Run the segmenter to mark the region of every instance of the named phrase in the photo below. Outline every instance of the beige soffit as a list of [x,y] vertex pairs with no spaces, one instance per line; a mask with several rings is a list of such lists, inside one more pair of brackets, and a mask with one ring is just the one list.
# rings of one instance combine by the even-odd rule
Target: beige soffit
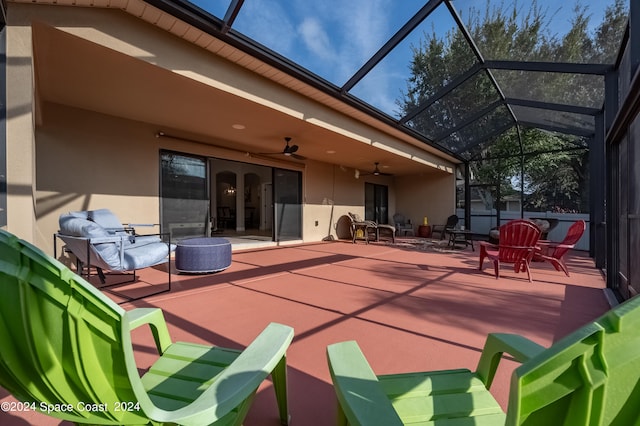
[[[200,47],[278,84],[356,120],[379,130],[413,147],[406,150],[414,153],[407,156],[418,162],[451,173],[451,169],[440,164],[436,164],[432,155],[452,163],[458,163],[458,160],[443,153],[437,149],[357,109],[346,104],[338,99],[295,78],[225,43],[219,39],[184,22],[171,15],[156,8],[141,0],[8,0],[9,3],[16,3],[105,8],[119,9],[162,29],[182,39]],[[430,154],[423,157],[418,152],[424,152]]]

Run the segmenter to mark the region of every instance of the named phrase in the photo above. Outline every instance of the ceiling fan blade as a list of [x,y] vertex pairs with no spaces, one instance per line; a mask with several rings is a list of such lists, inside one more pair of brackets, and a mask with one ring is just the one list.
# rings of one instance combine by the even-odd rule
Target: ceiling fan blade
[[298,151],[299,147],[297,144],[289,145],[291,138],[289,137],[284,137],[286,144],[282,151],[278,152],[266,153],[259,153],[265,155],[279,155],[277,154],[283,155],[294,158],[298,160],[306,160],[306,157],[295,154]]
[[379,168],[379,162],[375,162],[374,164],[375,166],[373,171],[371,172],[363,173],[359,173],[360,176],[393,176],[392,174],[388,173],[381,172]]

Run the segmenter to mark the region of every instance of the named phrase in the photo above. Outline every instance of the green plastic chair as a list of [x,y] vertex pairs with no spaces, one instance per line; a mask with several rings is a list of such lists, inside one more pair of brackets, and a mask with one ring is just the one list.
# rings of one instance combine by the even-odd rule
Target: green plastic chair
[[[60,419],[82,424],[128,424],[241,425],[259,385],[271,374],[276,394],[281,422],[286,425],[289,419],[287,403],[285,352],[293,338],[293,328],[275,323],[269,324],[244,351],[180,342],[172,344],[161,309],[143,308],[125,311],[69,269],[31,245],[0,229],[0,385],[29,407]],[[135,363],[130,331],[145,324],[149,325],[160,356],[141,379]]]
[[[540,425],[549,426],[614,425],[627,426],[640,424],[640,295],[615,308],[596,321],[567,336],[547,349],[523,337],[511,334],[489,334],[475,373],[466,369],[376,376],[355,341],[349,341],[330,345],[327,349],[329,366],[338,401],[338,425],[492,425]],[[489,391],[494,376],[503,353],[507,353],[523,364],[513,371],[507,411],[506,415]]]

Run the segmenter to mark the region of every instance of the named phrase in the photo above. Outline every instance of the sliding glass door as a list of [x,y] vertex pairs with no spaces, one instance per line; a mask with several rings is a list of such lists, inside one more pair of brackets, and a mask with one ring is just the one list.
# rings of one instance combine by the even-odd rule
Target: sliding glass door
[[[170,234],[172,240],[209,235],[214,231],[223,235],[269,235],[276,241],[298,240],[302,238],[302,176],[301,172],[203,157],[163,150],[160,154],[161,165],[160,188],[160,203],[162,232]],[[215,227],[211,227],[211,217],[215,218]]]
[[388,187],[384,185],[365,183],[365,219],[374,221],[381,224],[388,224]]
[[162,233],[170,233],[172,241],[189,237],[202,236],[209,234],[209,199],[207,162],[204,157],[191,156],[168,151],[160,151],[161,165],[160,200]]
[[274,213],[274,231],[276,241],[296,240],[302,238],[302,185],[301,172],[275,168],[273,171],[273,191]]

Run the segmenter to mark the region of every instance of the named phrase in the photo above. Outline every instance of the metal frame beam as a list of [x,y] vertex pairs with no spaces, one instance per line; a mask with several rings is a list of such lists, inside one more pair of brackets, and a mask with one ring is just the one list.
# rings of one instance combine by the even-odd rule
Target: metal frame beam
[[0,29],[2,29],[5,27],[7,20],[7,4],[6,0],[0,0]]
[[593,116],[598,114],[603,110],[595,108],[574,105],[562,104],[539,101],[528,100],[515,98],[506,98],[505,103],[512,105],[521,106],[540,109],[544,109],[579,114]]
[[222,33],[227,33],[231,28],[245,0],[232,0],[227,10],[223,19],[223,24],[221,30]]
[[[457,151],[458,153],[463,152],[467,152],[476,146],[480,145],[488,140],[496,137],[516,126],[516,122],[507,124],[494,130],[483,138],[478,140],[478,139],[474,140],[473,143],[470,143],[464,146],[461,150]],[[474,160],[475,156],[471,156],[468,161]]]
[[555,126],[546,124],[527,121],[518,121],[521,125],[529,127],[537,128],[553,132],[565,134],[569,134],[582,137],[594,137],[594,131],[585,130],[580,128],[566,127]]
[[629,3],[629,44],[631,68],[631,75],[635,75],[640,64],[640,5],[637,1],[631,0]]
[[521,61],[509,61],[503,60],[499,61],[494,60],[490,61],[485,61],[483,65],[485,68],[494,69],[520,71],[547,72],[595,75],[604,75],[614,69],[614,66],[609,64],[593,64],[571,63],[549,62]]
[[6,99],[7,93],[7,86],[6,82],[7,78],[7,36],[5,8],[5,2],[2,0],[0,7],[2,14],[0,18],[0,81],[2,84],[0,86],[0,227],[6,226],[8,221],[7,180],[7,105]]
[[400,123],[403,124],[409,121],[432,105],[479,72],[482,69],[480,64],[476,64],[457,77],[448,84],[439,89],[435,94],[419,105],[399,120]]
[[590,244],[590,256],[594,258],[596,267],[601,269],[605,267],[606,253],[606,239],[604,231],[606,220],[605,210],[606,202],[607,185],[606,164],[605,125],[605,117],[603,112],[596,117],[596,128],[594,137],[590,139],[589,150],[589,184],[590,236],[589,240]]
[[[451,3],[451,0],[445,0],[450,13],[454,19],[463,35],[472,49],[474,53],[482,65],[486,64],[486,62],[469,31],[456,10]],[[500,98],[504,100],[506,97],[500,86],[490,70],[485,68],[487,74]],[[507,108],[513,120],[517,124],[517,118],[508,104]]]
[[[578,151],[584,151],[589,150],[589,147],[585,146],[582,147],[576,146],[572,148],[562,148],[550,150],[525,151],[521,154],[525,157],[535,156],[544,154],[557,153],[571,152]],[[515,157],[515,155],[510,155],[512,154],[506,155],[492,156],[483,158],[483,160],[495,160],[506,159]]]
[[476,112],[465,120],[454,127],[449,129],[445,132],[439,134],[434,137],[434,142],[439,143],[447,137],[456,132],[478,120],[491,112],[499,107],[504,105],[504,101],[499,100],[498,101],[491,103],[481,110]]

